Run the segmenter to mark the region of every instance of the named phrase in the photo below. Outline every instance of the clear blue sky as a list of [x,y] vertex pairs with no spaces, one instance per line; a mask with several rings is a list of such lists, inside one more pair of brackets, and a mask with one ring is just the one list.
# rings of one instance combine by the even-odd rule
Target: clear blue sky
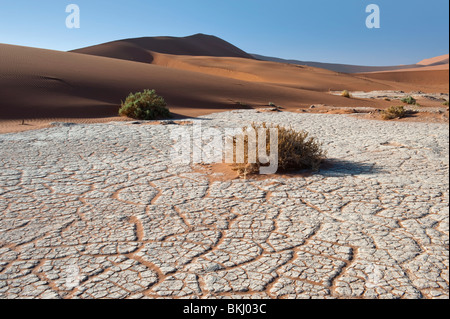
[[[0,0],[0,43],[4,43],[60,50],[68,50],[125,38],[148,36],[185,36],[197,33],[216,35],[251,53],[308,61],[333,62],[367,65],[391,65],[415,63],[423,59],[449,53],[449,0],[340,0],[162,0],[27,0]],[[366,29],[365,22],[367,15],[365,8],[371,2],[381,7],[381,29]],[[79,5],[81,12],[81,29],[66,29],[65,22],[67,15],[64,8],[71,3]]]

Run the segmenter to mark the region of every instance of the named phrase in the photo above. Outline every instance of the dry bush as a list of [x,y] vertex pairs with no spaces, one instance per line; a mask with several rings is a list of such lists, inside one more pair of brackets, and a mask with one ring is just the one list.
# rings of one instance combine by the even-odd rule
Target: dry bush
[[390,120],[398,118],[398,119],[402,118],[406,116],[407,112],[404,107],[405,106],[392,106],[382,112],[382,116],[384,120]]
[[344,90],[341,94],[341,96],[347,98],[351,98],[351,95],[349,91],[348,90]]
[[[274,128],[278,129],[278,155],[279,167],[278,171],[286,172],[291,171],[295,171],[307,169],[314,171],[318,171],[322,163],[326,156],[326,152],[322,150],[322,145],[314,138],[309,136],[309,133],[304,131],[299,132],[291,128],[286,128],[279,125],[267,125],[265,122],[260,125],[253,123],[252,127],[256,132],[256,142],[258,139],[258,130],[264,127],[266,134],[266,153],[270,154],[271,149],[270,138],[270,129]],[[244,163],[236,163],[236,158],[234,158],[233,169],[238,172],[241,176],[245,175],[258,174],[260,169],[264,165],[260,163],[257,155],[257,163],[249,163],[249,156],[248,147],[249,143],[248,136],[244,134],[247,130],[247,126],[243,128],[244,142]],[[259,154],[259,146],[257,142],[257,154]],[[234,144],[236,147],[236,140]]]

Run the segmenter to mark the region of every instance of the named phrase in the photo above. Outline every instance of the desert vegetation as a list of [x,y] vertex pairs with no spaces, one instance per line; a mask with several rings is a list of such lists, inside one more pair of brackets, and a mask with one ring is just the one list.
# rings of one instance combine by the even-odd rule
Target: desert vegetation
[[415,105],[417,104],[417,100],[411,96],[409,96],[401,100],[403,103],[411,105]]
[[348,90],[344,90],[341,94],[341,96],[346,98],[350,98],[352,97],[349,91]]
[[166,118],[170,117],[170,111],[166,108],[167,105],[163,97],[157,95],[155,90],[144,90],[143,92],[131,93],[130,94],[121,105],[121,107],[119,110],[119,115],[129,117],[134,119],[143,120],[153,120],[159,118]]
[[[266,139],[266,153],[270,154],[271,149],[270,136],[270,129],[275,127],[278,131],[278,153],[279,171],[284,172],[304,170],[305,169],[314,171],[318,171],[322,163],[326,156],[326,152],[322,148],[322,144],[318,142],[316,138],[310,137],[308,132],[304,131],[297,131],[291,128],[286,128],[279,125],[269,125],[265,123],[259,124],[252,123],[252,127],[256,132],[256,142],[258,139],[258,132],[260,128],[265,129]],[[257,174],[262,165],[257,159],[257,163],[249,163],[249,154],[248,149],[249,141],[248,136],[244,134],[247,130],[247,126],[243,128],[244,142],[244,163],[236,163],[236,157],[232,166],[241,176],[248,175]],[[259,151],[259,146],[257,142],[257,154]]]
[[392,106],[382,112],[382,117],[384,120],[388,120],[404,118],[406,116],[407,112],[404,106]]
[[272,102],[269,102],[268,105],[273,108],[273,110],[277,111],[281,111],[282,107]]

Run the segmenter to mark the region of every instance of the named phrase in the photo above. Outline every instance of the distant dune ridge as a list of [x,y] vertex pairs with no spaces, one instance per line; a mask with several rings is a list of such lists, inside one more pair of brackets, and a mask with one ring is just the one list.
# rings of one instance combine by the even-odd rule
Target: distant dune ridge
[[278,62],[299,65],[303,65],[326,69],[337,72],[348,73],[358,73],[381,72],[389,71],[410,70],[449,70],[449,54],[429,59],[424,60],[416,64],[409,65],[387,66],[363,66],[342,64],[338,64],[314,62],[310,62],[294,60],[289,60],[254,54],[252,56],[258,60]]
[[[397,73],[343,74],[321,68],[258,60],[230,43],[213,36],[200,34],[184,38],[164,37],[121,40],[68,52],[64,52],[0,44],[0,119],[63,118],[95,118],[116,116],[120,102],[131,92],[147,89],[154,89],[165,98],[171,111],[181,116],[196,116],[218,111],[238,108],[267,106],[269,102],[273,102],[289,110],[320,103],[329,105],[353,107],[364,106],[378,107],[378,102],[369,100],[348,99],[329,94],[329,90],[423,90],[448,92],[448,70],[429,70],[416,76],[417,72],[409,72],[408,76]],[[448,56],[422,61],[423,68],[443,67],[448,62]]]
[[448,68],[449,60],[449,54],[447,54],[445,55],[439,56],[434,58],[426,59],[416,64],[420,65],[427,66],[448,65],[447,66]]

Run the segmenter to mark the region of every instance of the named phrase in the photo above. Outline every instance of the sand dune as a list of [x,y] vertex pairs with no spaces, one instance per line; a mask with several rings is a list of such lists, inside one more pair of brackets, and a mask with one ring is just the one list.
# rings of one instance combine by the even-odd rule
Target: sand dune
[[[257,60],[234,46],[218,38],[204,35],[182,38],[144,38],[118,41],[70,52],[63,52],[0,44],[0,119],[6,120],[39,119],[87,119],[115,117],[121,101],[130,93],[149,88],[154,89],[165,98],[171,111],[179,116],[197,116],[219,111],[245,107],[249,108],[267,106],[270,101],[291,111],[314,104],[321,104],[341,107],[382,107],[389,105],[383,101],[348,99],[330,94],[329,91],[349,90],[353,91],[398,90],[410,91],[421,90],[448,92],[448,71],[402,72],[355,74],[344,74],[318,68]],[[442,67],[446,57],[424,62],[424,67]]]
[[[72,51],[72,52],[159,65],[171,68],[191,71],[246,81],[279,84],[296,88],[318,91],[325,91],[339,89],[358,89],[362,90],[374,88],[374,83],[344,75],[339,75],[333,72],[322,69],[261,61],[254,59],[249,55],[231,44],[216,37],[203,35],[195,35],[190,37],[180,38],[169,37],[163,38],[144,38],[123,40]],[[386,85],[376,84],[376,89],[388,89]]]
[[[296,108],[318,103],[355,107],[362,103],[374,105],[373,101],[356,101],[330,95],[326,92],[301,89],[275,84],[251,82],[214,75],[166,67],[82,54],[55,51],[7,45],[0,45],[0,118],[5,119],[75,117],[83,118],[98,117],[109,117],[117,115],[118,106],[128,93],[148,88],[153,88],[166,99],[172,111],[187,116],[206,114],[213,110],[232,109],[237,107],[238,102],[255,106],[267,105],[271,101],[287,108]],[[339,89],[341,78],[336,74],[336,84],[334,88]],[[369,83],[357,79],[354,84],[361,83]],[[312,73],[305,76],[307,82]],[[380,84],[374,84],[374,88],[379,88]],[[326,77],[332,76],[326,72]]]
[[428,59],[423,60],[416,64],[421,65],[428,66],[447,65],[448,67],[449,61],[449,54],[445,54],[447,55],[444,55]]
[[367,72],[357,73],[355,74],[372,73],[377,73],[396,72],[405,72],[418,71],[416,72],[425,71],[442,71],[449,70],[449,64],[438,64],[436,65],[432,65],[426,66],[426,65],[419,67],[421,68],[416,67],[399,69],[387,70],[372,72]]
[[[214,75],[218,70],[217,63],[222,64],[223,60],[206,60],[202,57],[229,57],[249,59],[313,67],[341,73],[362,73],[407,70],[449,70],[449,54],[421,61],[416,64],[391,66],[381,66],[377,67],[300,61],[294,60],[287,60],[254,54],[250,55],[228,42],[216,37],[202,34],[192,36],[179,38],[175,37],[149,37],[116,41],[71,51],[73,52],[139,62],[161,64],[168,66],[193,70],[179,59],[192,58],[185,62],[190,65],[194,64],[202,67],[201,72],[211,73],[212,68],[216,69]],[[229,73],[226,69],[220,75],[248,80],[259,80],[258,76],[245,72],[233,70]],[[171,55],[179,60],[167,64],[167,57],[162,59],[161,54]],[[155,63],[155,54],[159,59]],[[214,66],[209,65],[212,62]]]
[[[159,65],[175,69],[186,70],[246,81],[267,83],[321,92],[344,89],[351,90],[387,90],[392,89],[405,90],[417,90],[421,89],[422,82],[408,79],[404,82],[399,82],[397,77],[390,79],[386,76],[381,79],[342,74],[338,74],[332,70],[335,66],[337,71],[366,72],[374,72],[397,71],[401,69],[408,71],[417,69],[424,70],[440,70],[445,69],[445,56],[436,58],[429,61],[433,65],[425,65],[428,61],[422,61],[423,65],[410,65],[386,67],[371,67],[333,64],[311,63],[307,65],[299,65],[288,63],[280,63],[275,61],[286,61],[281,59],[272,59],[276,62],[253,59],[246,53],[227,42],[215,37],[201,34],[183,38],[144,38],[123,40],[74,51],[81,53]],[[439,81],[440,89],[444,88],[449,80]]]
[[151,63],[152,59],[151,52],[154,52],[177,55],[202,56],[233,57],[237,57],[253,59],[253,57],[235,46],[217,37],[203,34],[198,34],[188,37],[150,37],[121,40],[80,49],[71,52],[107,57],[140,62]]
[[153,64],[164,66],[174,69],[186,70],[247,81],[257,82],[314,91],[325,92],[332,90],[380,90],[389,89],[391,86],[381,83],[377,83],[347,74],[340,74],[327,70],[304,66],[291,65],[278,63],[238,58],[199,57],[185,56],[181,56],[153,53],[154,58]]
[[354,65],[331,63],[326,63],[306,61],[284,59],[272,57],[269,57],[261,55],[253,54],[252,56],[259,60],[266,61],[270,61],[274,62],[291,64],[308,66],[325,69],[337,72],[344,73],[352,73],[375,72],[386,71],[404,69],[414,68],[417,66],[414,64],[410,65],[394,66],[366,66]]
[[419,87],[418,90],[431,92],[432,91],[445,93],[449,93],[449,70],[434,69],[429,69],[427,70],[406,70],[391,72],[384,72],[360,74],[361,78],[376,80],[380,80],[387,84],[391,84],[393,86],[401,87],[411,85]]
[[449,70],[449,60],[447,55],[424,60],[416,64],[389,66],[366,66],[342,64],[325,63],[315,62],[310,62],[295,60],[289,60],[254,54],[252,56],[257,59],[264,61],[268,61],[291,64],[308,66],[325,69],[337,72],[346,73],[350,74],[355,73],[384,72],[389,71],[412,70]]
[[[386,70],[380,70],[373,72],[368,70],[367,72],[375,73],[388,72],[397,72],[426,71],[436,71],[449,70],[449,54],[441,56],[423,60],[415,65],[409,66],[396,67],[392,67],[392,69]],[[419,73],[415,75],[419,77],[424,73]],[[412,77],[411,73],[408,78]],[[420,77],[417,81],[421,81]],[[406,81],[410,81],[407,78]]]

